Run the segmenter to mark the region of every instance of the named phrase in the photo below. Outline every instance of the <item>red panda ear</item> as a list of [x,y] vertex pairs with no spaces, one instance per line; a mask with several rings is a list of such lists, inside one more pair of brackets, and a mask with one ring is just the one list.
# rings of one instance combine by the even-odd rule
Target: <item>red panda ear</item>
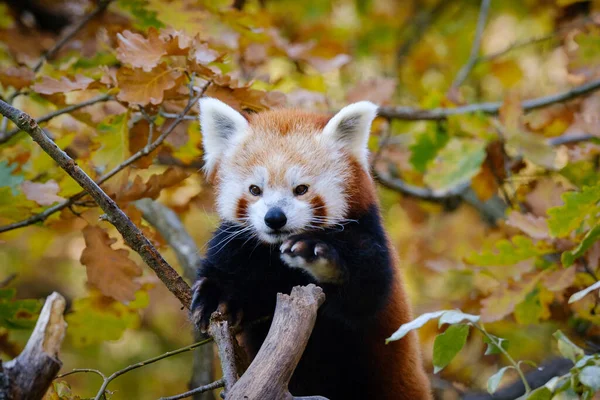
[[219,100],[212,98],[203,98],[199,100],[200,114],[200,121],[203,139],[204,155],[205,164],[204,169],[207,176],[211,176],[217,163],[225,151],[234,139],[245,133],[248,127],[248,122],[242,115],[232,108]]
[[368,167],[368,139],[372,122],[376,116],[378,106],[368,101],[361,101],[347,106],[342,109],[328,122],[323,131],[323,135],[343,144],[351,153],[355,155],[360,163],[364,166]]

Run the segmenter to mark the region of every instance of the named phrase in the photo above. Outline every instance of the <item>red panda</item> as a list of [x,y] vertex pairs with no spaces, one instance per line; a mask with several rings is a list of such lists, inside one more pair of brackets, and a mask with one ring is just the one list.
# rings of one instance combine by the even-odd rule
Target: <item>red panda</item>
[[365,101],[346,106],[333,117],[296,110],[275,110],[244,116],[215,98],[200,99],[200,119],[203,136],[205,173],[216,188],[217,209],[222,221],[209,243],[206,256],[199,268],[192,306],[192,319],[202,329],[206,329],[210,314],[224,304],[231,318],[243,328],[243,345],[251,360],[261,346],[269,327],[269,322],[258,324],[252,322],[273,314],[277,292],[289,293],[293,286],[315,283],[322,287],[326,296],[307,347],[290,382],[289,391],[295,396],[321,395],[331,399],[431,399],[430,386],[422,365],[416,336],[386,345],[385,341],[401,324],[411,320],[411,310],[399,275],[395,254],[382,226],[375,186],[369,172],[367,143],[371,124],[376,116],[377,106]]

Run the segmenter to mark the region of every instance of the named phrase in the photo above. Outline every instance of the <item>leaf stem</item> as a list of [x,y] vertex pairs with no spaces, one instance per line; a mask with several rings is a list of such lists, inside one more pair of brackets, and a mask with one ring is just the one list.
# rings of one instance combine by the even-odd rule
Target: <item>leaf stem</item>
[[495,339],[497,338],[487,332],[482,324],[473,323],[473,326],[479,330],[492,344],[496,346],[503,355],[508,359],[511,364],[516,370],[525,387],[525,394],[529,394],[532,390],[524,374],[519,365],[512,357],[502,346],[501,342]]

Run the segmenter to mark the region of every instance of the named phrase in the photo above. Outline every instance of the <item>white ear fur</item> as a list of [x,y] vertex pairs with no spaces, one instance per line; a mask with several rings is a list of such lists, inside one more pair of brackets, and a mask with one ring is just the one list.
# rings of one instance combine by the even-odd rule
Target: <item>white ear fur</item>
[[210,176],[216,164],[232,140],[236,137],[246,132],[248,125],[247,120],[238,112],[226,104],[214,98],[201,98],[199,101],[200,113],[200,121],[203,138],[205,169],[206,174]]
[[378,106],[368,101],[363,101],[351,104],[343,108],[328,122],[323,131],[323,136],[330,138],[343,144],[346,149],[356,156],[359,162],[368,169],[368,139],[371,125],[377,114]]

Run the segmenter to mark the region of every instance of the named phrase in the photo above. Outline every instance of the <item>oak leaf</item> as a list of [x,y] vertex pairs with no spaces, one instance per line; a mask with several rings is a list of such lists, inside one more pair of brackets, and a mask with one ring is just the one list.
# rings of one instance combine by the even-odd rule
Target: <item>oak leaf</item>
[[117,55],[117,59],[122,62],[130,65],[136,68],[141,68],[147,72],[151,71],[159,63],[162,56],[167,54],[166,45],[160,38],[156,29],[152,28],[148,31],[148,37],[146,38],[139,34],[127,30],[122,33],[117,33],[118,42]]
[[95,80],[78,74],[75,76],[74,81],[62,76],[59,80],[46,76],[42,77],[41,81],[34,84],[32,88],[35,92],[48,95],[86,89]]
[[219,53],[212,49],[210,49],[206,43],[197,43],[190,52],[190,57],[195,60],[198,64],[205,65],[210,63],[214,61],[219,57]]
[[517,228],[531,237],[537,239],[546,239],[550,238],[547,221],[544,217],[536,216],[530,213],[522,213],[514,211],[509,214],[506,222],[509,225]]
[[86,247],[83,251],[79,261],[86,266],[88,282],[99,289],[104,295],[115,299],[122,302],[127,302],[135,300],[135,292],[141,288],[141,284],[135,281],[136,278],[142,275],[142,269],[133,261],[128,258],[129,251],[122,249],[113,249],[111,246],[117,241],[109,237],[105,230],[99,227],[88,225],[83,230]]
[[19,90],[29,86],[33,81],[36,75],[30,69],[23,67],[11,67],[0,70],[0,82],[4,87],[11,86],[17,90]]
[[187,178],[190,175],[182,169],[178,168],[168,168],[163,174],[153,174],[145,183],[139,175],[135,177],[134,181],[128,184],[127,187],[120,191],[116,195],[116,200],[120,202],[128,202],[144,198],[149,198],[156,199],[164,188],[170,187],[175,185]]
[[150,103],[156,105],[162,103],[165,91],[176,86],[177,81],[183,74],[179,71],[170,68],[164,63],[148,72],[138,69],[120,68],[117,73],[117,80],[121,90],[117,96],[119,100],[141,105],[146,105]]
[[60,189],[60,188],[57,182],[53,180],[49,180],[44,183],[37,183],[29,181],[26,181],[21,184],[21,188],[28,199],[34,201],[40,205],[45,206],[51,205],[51,204],[65,200],[64,198],[57,195]]

